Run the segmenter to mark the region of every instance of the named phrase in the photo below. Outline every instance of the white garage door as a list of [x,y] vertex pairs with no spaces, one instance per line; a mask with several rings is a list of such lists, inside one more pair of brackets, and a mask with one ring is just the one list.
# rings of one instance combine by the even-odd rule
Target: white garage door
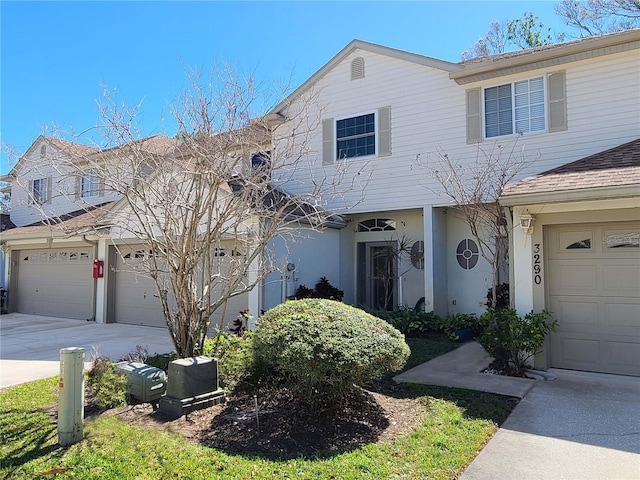
[[89,247],[76,248],[49,249],[35,250],[23,250],[19,252],[16,310],[21,313],[80,319],[89,319],[93,317],[93,290],[94,280],[92,276],[93,250]]
[[[154,281],[136,271],[136,265],[145,261],[147,250],[142,247],[136,248],[121,248],[116,263],[115,322],[149,326],[166,327],[161,304]],[[229,326],[238,315],[239,311],[247,308],[248,302],[248,295],[244,294],[232,298],[228,303],[224,320],[225,328]],[[211,318],[211,335],[222,318],[222,306]]]
[[560,323],[557,332],[551,335],[551,365],[555,367],[640,376],[640,222],[625,223],[587,224],[552,227],[546,229],[549,308]]

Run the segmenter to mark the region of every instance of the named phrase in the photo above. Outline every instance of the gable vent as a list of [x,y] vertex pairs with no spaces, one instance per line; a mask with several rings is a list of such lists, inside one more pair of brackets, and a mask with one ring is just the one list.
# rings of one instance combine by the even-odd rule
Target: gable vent
[[361,57],[356,57],[351,63],[351,80],[354,80],[364,78],[364,59]]
[[44,145],[42,145],[40,149],[40,155],[41,157],[45,157],[46,155],[46,146]]

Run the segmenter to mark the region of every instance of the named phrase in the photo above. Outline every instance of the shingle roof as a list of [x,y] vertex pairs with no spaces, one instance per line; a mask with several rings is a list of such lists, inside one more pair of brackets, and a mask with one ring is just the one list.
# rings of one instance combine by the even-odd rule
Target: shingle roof
[[502,196],[529,194],[608,187],[640,185],[640,138],[627,143],[536,175],[506,186]]
[[56,236],[72,235],[86,233],[100,226],[102,220],[111,210],[116,204],[116,202],[109,202],[89,208],[66,214],[59,218],[45,220],[29,225],[21,227],[17,227],[3,232],[2,237],[3,240],[9,240],[27,235],[40,234]]
[[62,151],[72,156],[80,157],[84,156],[89,155],[98,151],[100,149],[85,145],[64,140],[57,138],[49,137],[45,137],[47,141],[51,144],[55,146]]

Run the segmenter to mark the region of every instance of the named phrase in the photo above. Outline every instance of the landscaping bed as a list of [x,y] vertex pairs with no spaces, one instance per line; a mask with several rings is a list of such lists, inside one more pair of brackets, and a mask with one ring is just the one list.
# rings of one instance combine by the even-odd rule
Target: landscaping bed
[[[310,416],[304,406],[281,397],[287,392],[259,391],[258,399],[260,430],[255,419],[255,397],[251,395],[230,396],[227,403],[174,420],[163,418],[146,405],[129,406],[98,413],[89,413],[85,423],[85,440],[64,449],[57,445],[56,416],[57,378],[52,378],[0,391],[0,478],[23,478],[142,479],[179,478],[207,479],[230,478],[421,478],[450,479],[460,474],[484,446],[515,405],[515,400],[507,397],[458,389],[404,384],[395,385],[389,380],[367,384],[366,389],[318,415]],[[408,339],[413,352],[408,365],[417,364],[456,346],[445,340],[429,339]]]

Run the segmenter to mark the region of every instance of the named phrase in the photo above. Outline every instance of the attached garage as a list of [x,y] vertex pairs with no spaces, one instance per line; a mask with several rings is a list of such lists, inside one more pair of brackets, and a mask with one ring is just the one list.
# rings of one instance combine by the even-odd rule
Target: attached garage
[[[140,273],[138,266],[144,261],[148,253],[144,246],[131,247],[120,248],[118,253],[113,249],[116,259],[115,263],[114,316],[116,322],[121,323],[159,327],[166,327],[161,304],[154,280]],[[224,325],[228,326],[237,318],[239,311],[248,308],[248,294],[243,294],[230,299],[227,305]],[[222,307],[211,317],[211,332],[218,325],[222,315]]]
[[92,276],[93,250],[90,246],[79,248],[68,248],[46,249],[20,250],[17,256],[17,287],[14,298],[16,311],[20,313],[80,319],[91,319],[93,315],[93,295],[94,281]]
[[160,327],[166,326],[160,300],[157,295],[156,285],[152,279],[136,272],[136,264],[144,260],[144,248],[122,250],[116,258],[115,287],[115,320],[119,323]]
[[545,233],[548,280],[548,307],[559,321],[558,329],[550,338],[550,365],[553,367],[632,375],[640,375],[640,222],[623,223],[581,224],[548,227]]
[[549,310],[558,322],[557,332],[550,334],[544,349],[535,359],[536,368],[544,369],[551,367],[626,375],[640,376],[640,138],[522,180],[506,187],[499,202],[511,211],[514,228],[511,240],[512,291],[518,312]]

